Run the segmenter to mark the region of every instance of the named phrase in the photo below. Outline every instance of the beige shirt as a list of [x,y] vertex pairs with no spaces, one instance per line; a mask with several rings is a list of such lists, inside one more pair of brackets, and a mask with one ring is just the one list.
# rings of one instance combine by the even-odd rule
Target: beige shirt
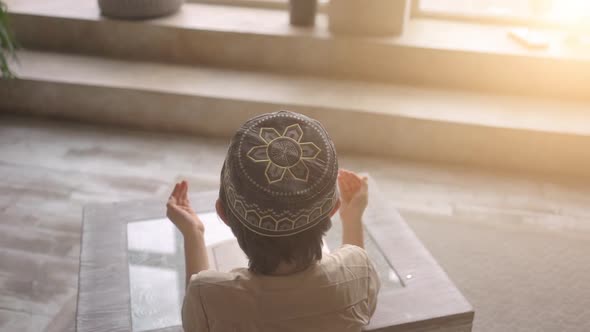
[[336,331],[340,332],[360,331],[362,326],[367,325],[375,310],[380,283],[378,276],[365,251],[361,248],[350,245],[344,245],[304,271],[289,276],[264,276],[251,273],[245,268],[236,269],[228,273],[213,271],[204,271],[192,277],[184,301],[182,312],[182,321],[185,332],[278,331]]

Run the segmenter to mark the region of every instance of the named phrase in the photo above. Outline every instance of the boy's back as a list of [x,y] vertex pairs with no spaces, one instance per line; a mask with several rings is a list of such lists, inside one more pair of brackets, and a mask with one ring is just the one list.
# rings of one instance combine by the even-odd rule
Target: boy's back
[[376,272],[363,249],[352,245],[344,245],[318,262],[301,272],[285,276],[268,276],[251,273],[247,268],[236,269],[229,273],[206,271],[193,276],[187,290],[182,315],[185,331],[320,331],[360,331],[361,327],[367,324],[375,309],[379,282]]
[[[377,275],[364,250],[362,216],[367,204],[367,178],[339,168],[335,147],[324,127],[318,121],[297,113],[282,111],[260,115],[249,120],[241,126],[231,140],[221,172],[219,198],[216,203],[217,214],[231,230],[249,261],[249,267],[228,273],[207,271],[209,266],[204,239],[205,227],[192,208],[187,195],[188,185],[184,182],[177,184],[168,201],[168,217],[179,229],[184,237],[187,289],[182,314],[185,332],[223,331],[358,331],[367,324],[375,309],[379,284]],[[331,218],[338,211],[342,222],[343,247],[326,256],[322,251],[323,237],[332,225]]]

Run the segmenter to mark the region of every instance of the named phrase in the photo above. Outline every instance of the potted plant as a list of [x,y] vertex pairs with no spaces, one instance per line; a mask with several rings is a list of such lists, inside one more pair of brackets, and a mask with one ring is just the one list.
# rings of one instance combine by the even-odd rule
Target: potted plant
[[410,0],[331,0],[328,5],[327,11],[330,31],[334,33],[368,35],[400,35],[403,31],[404,26],[409,17],[411,7]]
[[178,11],[184,3],[184,0],[104,0],[98,0],[99,7],[101,11],[102,15],[115,18],[126,19],[144,19],[164,16],[172,14]]
[[318,3],[317,0],[289,0],[290,24],[296,26],[313,26],[315,23],[315,18],[316,16]]
[[14,74],[12,72],[9,67],[8,61],[8,57],[12,57],[16,59],[16,43],[13,35],[11,30],[9,26],[9,20],[7,8],[5,4],[0,0],[0,77],[5,78],[13,78]]

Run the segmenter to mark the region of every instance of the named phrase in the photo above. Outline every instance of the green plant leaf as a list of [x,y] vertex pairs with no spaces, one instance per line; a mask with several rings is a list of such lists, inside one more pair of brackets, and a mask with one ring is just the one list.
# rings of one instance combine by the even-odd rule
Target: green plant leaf
[[15,46],[12,39],[9,31],[0,23],[0,46],[4,49],[9,53],[14,53],[15,51]]
[[17,45],[15,39],[9,26],[9,20],[7,8],[4,2],[0,1],[0,73],[2,78],[13,78],[14,75],[10,69],[7,59],[7,56],[12,56],[16,61],[16,53]]

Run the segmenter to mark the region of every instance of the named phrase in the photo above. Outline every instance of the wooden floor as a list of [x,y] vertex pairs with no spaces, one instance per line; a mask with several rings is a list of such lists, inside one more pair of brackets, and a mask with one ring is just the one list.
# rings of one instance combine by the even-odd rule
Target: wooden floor
[[[590,278],[590,185],[574,181],[541,179],[535,177],[440,165],[352,156],[341,156],[341,166],[370,172],[427,246],[477,310],[474,331],[590,331]],[[166,194],[175,179],[185,178],[202,189],[215,189],[228,141],[96,127],[79,124],[18,117],[0,116],[0,331],[74,331],[82,208],[86,203],[131,200]]]

